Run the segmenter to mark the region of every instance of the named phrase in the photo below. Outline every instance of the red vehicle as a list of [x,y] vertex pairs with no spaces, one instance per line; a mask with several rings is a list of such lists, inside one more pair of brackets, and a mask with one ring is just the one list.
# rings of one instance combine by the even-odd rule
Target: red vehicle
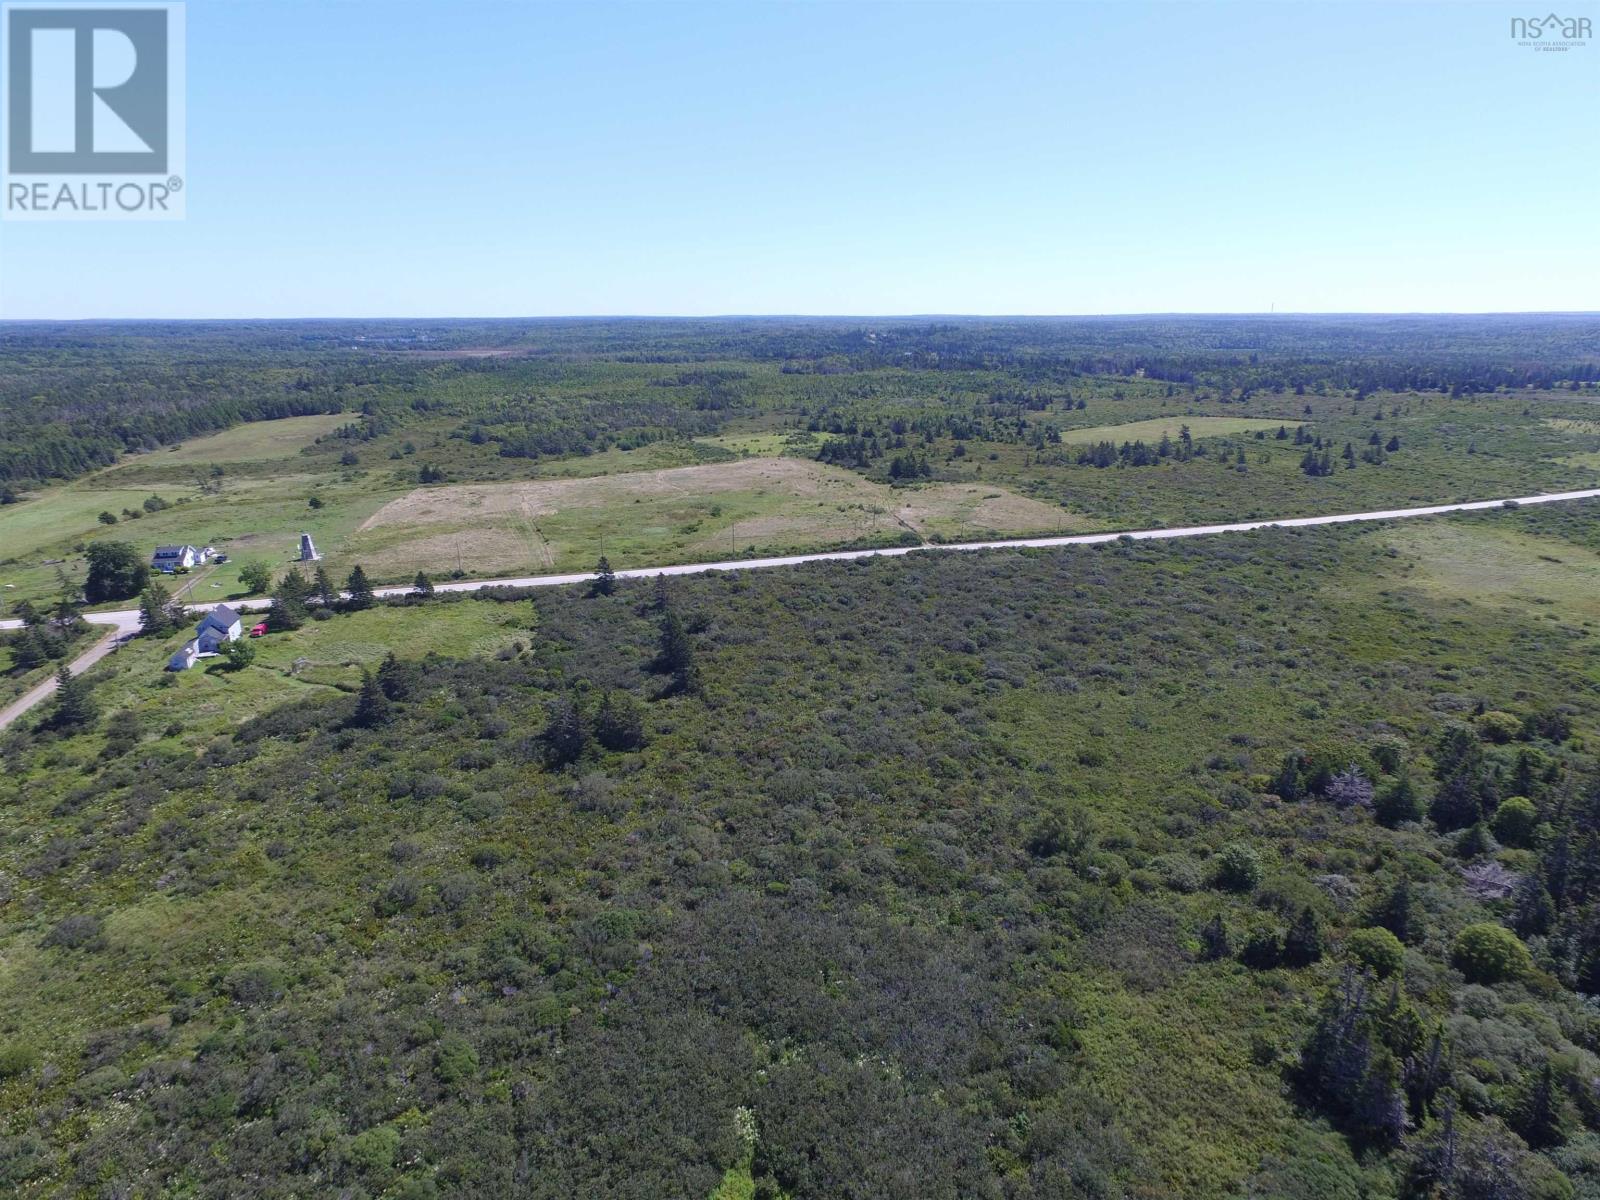
[[255,625],[250,629],[249,636],[253,638],[264,636],[268,631],[267,623],[261,622]]

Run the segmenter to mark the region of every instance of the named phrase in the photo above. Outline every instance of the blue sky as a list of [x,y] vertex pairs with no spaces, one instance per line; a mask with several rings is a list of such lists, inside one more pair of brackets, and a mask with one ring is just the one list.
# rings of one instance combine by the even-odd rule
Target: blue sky
[[[192,0],[188,7],[188,219],[180,223],[0,223],[0,318],[800,313],[1118,313],[1168,311],[1454,311],[1600,309],[1600,40],[1561,55],[1518,48],[1507,31],[1526,5],[1353,3],[543,4],[385,0]],[[1600,25],[1600,5],[1562,5]]]

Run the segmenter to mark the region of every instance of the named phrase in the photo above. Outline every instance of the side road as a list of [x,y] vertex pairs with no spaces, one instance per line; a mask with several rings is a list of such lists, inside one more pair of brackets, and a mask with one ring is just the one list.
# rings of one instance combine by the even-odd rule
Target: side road
[[[1404,509],[1263,520],[1199,526],[903,547],[823,552],[777,557],[619,570],[616,577],[633,579],[694,574],[712,571],[736,571],[917,553],[1057,547],[1112,542],[1120,539],[1159,540],[1252,531],[1276,527],[1288,528],[1403,519],[1470,511],[1600,498],[1600,488]],[[114,627],[110,634],[69,665],[72,674],[81,674],[138,631],[139,617],[137,609],[85,614],[87,621]],[[496,587],[528,588],[580,584],[593,579],[593,573],[578,573],[436,583],[439,592],[467,592]],[[0,730],[51,695],[57,686],[53,677],[0,711]],[[225,602],[242,611],[257,611],[271,607],[269,598]],[[376,588],[378,597],[402,596],[412,589],[405,587]],[[210,611],[223,601],[185,606],[192,612]],[[18,629],[20,621],[0,620],[0,629]]]

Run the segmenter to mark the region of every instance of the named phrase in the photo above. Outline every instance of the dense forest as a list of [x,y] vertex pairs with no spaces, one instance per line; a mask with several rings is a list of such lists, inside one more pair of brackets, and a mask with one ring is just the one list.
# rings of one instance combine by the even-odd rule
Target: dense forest
[[[1227,539],[897,559],[461,599],[418,592],[390,608],[326,606],[289,640],[382,616],[417,630],[491,618],[508,630],[499,651],[419,657],[403,645],[343,687],[319,685],[316,665],[218,667],[219,690],[189,691],[155,669],[162,648],[126,651],[53,713],[0,739],[0,931],[7,968],[0,1004],[0,1179],[18,1195],[195,1196],[870,1197],[1600,1197],[1600,724],[1593,596],[1553,593],[1531,611],[1421,592],[1431,568],[1393,528],[1274,530]],[[1426,528],[1472,542],[1489,587],[1505,556],[1574,564],[1600,551],[1591,504],[1452,519]],[[244,709],[251,674],[271,671],[295,701]]]

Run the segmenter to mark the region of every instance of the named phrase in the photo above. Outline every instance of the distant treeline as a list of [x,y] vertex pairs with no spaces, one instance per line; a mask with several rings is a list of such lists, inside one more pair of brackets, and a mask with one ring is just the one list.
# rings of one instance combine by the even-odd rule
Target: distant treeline
[[[982,438],[988,421],[1074,404],[1070,381],[1088,376],[1141,377],[1240,401],[1262,392],[1420,390],[1462,395],[1509,387],[1575,387],[1600,381],[1600,318],[1581,314],[1457,317],[1160,317],[993,319],[772,319],[0,324],[0,484],[10,491],[106,466],[123,452],[147,449],[257,419],[345,410],[404,423],[408,413],[438,411],[463,418],[461,436],[494,441],[506,457],[548,457],[715,432],[726,413],[774,404],[803,412],[815,432],[865,436],[810,379],[790,379],[785,397],[765,393],[760,377],[733,364],[762,364],[768,377],[852,376],[899,393],[914,372],[982,374],[991,399],[986,412],[965,414],[932,401],[904,432]],[[678,364],[671,375],[651,364]]]

